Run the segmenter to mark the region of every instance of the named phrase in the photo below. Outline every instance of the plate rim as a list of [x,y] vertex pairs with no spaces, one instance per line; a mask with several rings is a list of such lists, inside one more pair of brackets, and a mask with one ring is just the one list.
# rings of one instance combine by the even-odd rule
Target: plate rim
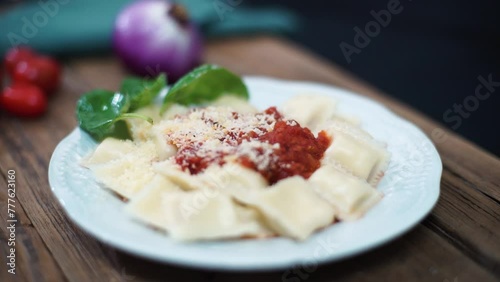
[[[348,252],[340,256],[330,257],[327,256],[317,260],[317,264],[322,264],[346,259],[359,254],[364,253],[379,247],[397,238],[406,233],[416,226],[430,213],[435,206],[440,196],[440,184],[442,172],[442,162],[438,152],[433,143],[423,131],[416,125],[398,115],[384,105],[370,98],[343,88],[327,84],[309,81],[288,80],[270,77],[260,76],[244,76],[245,84],[266,83],[278,83],[280,87],[285,84],[289,87],[294,87],[299,85],[304,88],[323,88],[331,91],[332,89],[343,95],[351,96],[370,104],[390,115],[392,119],[410,128],[422,136],[430,145],[432,162],[435,167],[431,170],[428,177],[434,182],[435,190],[435,197],[428,201],[426,207],[425,212],[421,213],[411,222],[385,238],[367,246],[355,248]],[[67,208],[62,194],[62,189],[57,187],[61,184],[56,181],[54,162],[63,155],[62,148],[75,138],[79,137],[82,134],[88,135],[77,126],[65,137],[58,143],[51,157],[48,170],[50,187],[55,197],[63,208],[64,212],[72,222],[76,224],[80,229],[102,242],[132,255],[159,262],[188,267],[203,269],[234,271],[242,271],[277,270],[291,267],[304,262],[293,259],[286,261],[277,261],[270,264],[234,265],[222,265],[216,261],[212,262],[203,261],[199,261],[195,259],[181,259],[175,256],[158,256],[144,253],[133,250],[118,240],[111,240],[98,231],[90,224],[77,215],[73,214],[72,210]]]

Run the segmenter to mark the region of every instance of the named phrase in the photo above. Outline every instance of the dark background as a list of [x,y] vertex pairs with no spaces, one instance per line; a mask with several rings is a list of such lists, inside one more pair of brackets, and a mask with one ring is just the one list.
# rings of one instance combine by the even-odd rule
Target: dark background
[[360,53],[351,55],[352,62],[348,63],[339,46],[344,41],[354,46],[355,26],[364,29],[366,24],[374,19],[370,12],[387,8],[389,0],[351,1],[347,0],[327,1],[279,0],[268,1],[256,0],[244,4],[256,6],[275,4],[293,9],[302,17],[302,29],[289,37],[324,57],[343,67],[387,93],[427,114],[440,123],[471,140],[495,154],[500,155],[500,130],[498,114],[500,106],[500,86],[485,100],[479,102],[478,109],[470,113],[469,118],[463,118],[459,127],[456,121],[444,120],[443,115],[449,109],[453,110],[453,104],[462,104],[466,97],[475,94],[475,89],[479,84],[478,75],[487,78],[491,73],[493,81],[500,82],[500,1],[486,1],[438,0],[440,1],[400,0],[403,9],[399,14],[393,15],[389,24],[380,31]]

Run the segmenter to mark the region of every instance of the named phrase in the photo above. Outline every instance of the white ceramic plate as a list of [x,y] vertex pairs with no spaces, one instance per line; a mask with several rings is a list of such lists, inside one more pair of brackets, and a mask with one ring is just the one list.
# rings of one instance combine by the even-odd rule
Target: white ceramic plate
[[267,78],[251,77],[245,79],[251,94],[251,102],[262,109],[274,105],[280,105],[293,95],[303,93],[314,93],[331,96],[339,100],[339,112],[356,116],[362,120],[362,126],[377,139],[387,142],[392,158],[390,166],[383,180],[378,187],[386,196],[360,220],[353,222],[342,222],[331,226],[313,235],[305,241],[299,242],[284,238],[276,238],[264,240],[245,240],[187,243],[176,242],[164,234],[138,223],[121,211],[124,205],[117,197],[96,183],[90,172],[79,165],[80,160],[94,149],[96,144],[88,135],[77,128],[56,147],[50,163],[49,180],[53,191],[71,219],[83,229],[102,241],[130,253],[159,261],[203,268],[237,270],[282,269],[303,264],[309,265],[339,260],[371,249],[399,236],[414,226],[426,216],[437,202],[442,166],[438,153],[430,141],[417,127],[395,115],[383,106],[368,99],[335,87],[313,83],[285,81]]

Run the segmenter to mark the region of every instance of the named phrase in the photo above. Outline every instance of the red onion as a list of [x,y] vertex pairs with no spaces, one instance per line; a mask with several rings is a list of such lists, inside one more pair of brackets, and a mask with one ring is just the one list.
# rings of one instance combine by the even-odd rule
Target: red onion
[[201,61],[202,49],[201,35],[194,24],[188,20],[186,11],[183,7],[164,0],[143,0],[134,2],[126,7],[116,19],[113,37],[114,49],[125,65],[138,75],[154,76],[161,72],[166,72],[170,82],[176,80],[194,67]]

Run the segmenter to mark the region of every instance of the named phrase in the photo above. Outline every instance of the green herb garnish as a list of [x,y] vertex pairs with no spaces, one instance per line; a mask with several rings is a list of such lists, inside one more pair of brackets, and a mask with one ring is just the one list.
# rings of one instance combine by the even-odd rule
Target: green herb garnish
[[175,83],[170,89],[164,99],[161,110],[162,114],[170,105],[175,103],[184,105],[201,104],[215,100],[221,96],[226,95],[231,95],[238,96],[245,99],[249,98],[248,91],[243,81],[240,77],[224,68],[214,65],[202,65],[184,76]]
[[106,90],[94,90],[86,93],[78,100],[76,112],[80,127],[92,136],[95,140],[100,141],[108,137],[115,137],[121,139],[129,139],[130,137],[127,126],[123,120],[130,118],[140,118],[152,123],[152,118],[133,113],[132,112],[140,108],[148,105],[152,103],[154,99],[166,85],[166,78],[163,73],[153,80],[145,80],[133,77],[128,78],[123,81],[120,92],[114,92]]
[[129,96],[131,101],[130,111],[134,111],[142,107],[147,106],[151,104],[162,89],[166,87],[166,77],[164,74],[160,74],[156,79],[152,80],[146,80],[135,77],[130,77],[125,79],[122,83],[120,90],[120,92]]

